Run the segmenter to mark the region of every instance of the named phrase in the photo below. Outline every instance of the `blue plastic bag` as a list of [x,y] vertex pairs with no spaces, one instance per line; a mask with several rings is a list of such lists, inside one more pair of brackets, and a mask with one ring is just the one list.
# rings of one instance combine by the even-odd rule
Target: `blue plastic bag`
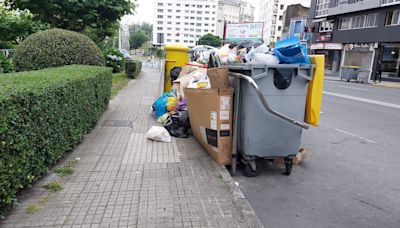
[[275,46],[274,52],[275,56],[277,56],[280,61],[281,64],[310,64],[310,60],[307,54],[307,50],[306,46],[302,45],[300,42],[299,38],[295,37],[293,37],[288,39],[277,42]]
[[167,102],[169,95],[169,93],[165,93],[157,99],[154,103],[153,106],[153,110],[157,119],[166,113],[167,113]]

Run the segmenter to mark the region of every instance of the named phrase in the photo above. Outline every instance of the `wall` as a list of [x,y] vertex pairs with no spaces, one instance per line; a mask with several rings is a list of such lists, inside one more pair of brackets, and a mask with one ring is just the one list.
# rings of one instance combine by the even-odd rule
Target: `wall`
[[335,17],[334,25],[333,38],[331,42],[338,43],[357,43],[380,42],[400,42],[400,25],[394,26],[385,26],[386,14],[388,11],[396,9],[400,11],[400,5],[395,5],[397,6],[386,7],[354,13],[350,15],[360,15],[374,13],[378,13],[378,27],[374,28],[356,29],[339,31],[338,28],[339,16]]

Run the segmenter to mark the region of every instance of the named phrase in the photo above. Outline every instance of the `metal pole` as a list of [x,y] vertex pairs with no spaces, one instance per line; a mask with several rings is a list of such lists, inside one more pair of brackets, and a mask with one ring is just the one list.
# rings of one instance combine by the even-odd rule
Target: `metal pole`
[[238,77],[236,77],[236,87],[235,91],[234,118],[233,131],[232,150],[232,176],[236,176],[237,160],[237,142],[239,125],[240,107],[240,101],[241,79]]

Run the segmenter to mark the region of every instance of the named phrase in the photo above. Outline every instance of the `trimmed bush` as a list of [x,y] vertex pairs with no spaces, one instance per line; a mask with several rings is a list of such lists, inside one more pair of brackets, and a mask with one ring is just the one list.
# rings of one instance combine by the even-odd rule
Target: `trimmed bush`
[[72,65],[35,71],[5,74],[0,77],[0,217],[15,200],[17,192],[21,189],[31,184],[43,174],[47,172],[50,166],[60,159],[65,152],[71,151],[94,126],[108,105],[112,81],[111,69],[105,67]]
[[125,63],[124,55],[118,50],[116,49],[108,49],[106,50],[105,50],[104,54],[106,62],[106,66],[108,67],[112,67],[113,69],[113,73],[117,73],[123,71]]
[[0,54],[0,74],[3,73],[8,73],[13,71],[13,67],[12,62],[8,59],[1,53]]
[[133,79],[137,77],[141,71],[142,66],[142,62],[140,61],[134,60],[130,60],[125,63],[125,73],[126,73],[128,77]]
[[16,71],[24,71],[41,69],[49,67],[54,67],[77,64],[88,65],[95,65],[104,66],[104,57],[99,47],[88,37],[79,33],[71,31],[59,29],[48,29],[50,30],[40,31],[29,36],[20,44],[16,50],[14,57],[14,65]]

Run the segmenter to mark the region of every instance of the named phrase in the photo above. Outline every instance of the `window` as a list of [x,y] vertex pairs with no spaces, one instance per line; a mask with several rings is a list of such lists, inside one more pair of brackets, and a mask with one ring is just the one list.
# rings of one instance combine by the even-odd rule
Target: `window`
[[163,30],[163,28],[161,27],[157,27],[157,30]]
[[329,0],[317,0],[316,6],[315,17],[317,17],[326,16],[328,13]]
[[163,3],[158,3],[158,6],[163,6]]
[[172,18],[172,16],[170,15],[166,16],[169,18]]
[[158,21],[157,24],[163,24],[163,21]]
[[382,5],[387,5],[396,4],[400,3],[400,0],[382,0]]
[[280,14],[279,18],[279,21],[282,21],[282,16]]
[[339,22],[339,30],[357,29],[364,28],[368,28],[377,27],[377,14],[371,14],[367,15],[363,15],[350,17],[345,17],[340,19]]
[[170,3],[168,3],[168,6],[172,6],[172,4]]
[[201,26],[201,23],[196,23],[196,26]]
[[170,9],[168,9],[168,12],[172,12],[172,10]]
[[160,18],[163,18],[163,15],[159,15],[156,17]]
[[180,16],[176,16],[177,19],[180,19]]
[[280,6],[281,11],[282,10],[284,9],[284,5],[282,3]]
[[163,9],[158,9],[158,12],[163,12]]
[[180,10],[176,10],[177,13],[180,13],[182,11]]
[[196,32],[201,32],[201,29],[196,29]]
[[319,32],[329,32],[333,30],[333,21],[322,21],[324,22],[320,22],[319,28]]
[[387,13],[385,25],[388,26],[396,25],[400,25],[400,10],[395,10],[397,11],[392,11]]
[[281,31],[281,26],[278,26],[278,31]]

